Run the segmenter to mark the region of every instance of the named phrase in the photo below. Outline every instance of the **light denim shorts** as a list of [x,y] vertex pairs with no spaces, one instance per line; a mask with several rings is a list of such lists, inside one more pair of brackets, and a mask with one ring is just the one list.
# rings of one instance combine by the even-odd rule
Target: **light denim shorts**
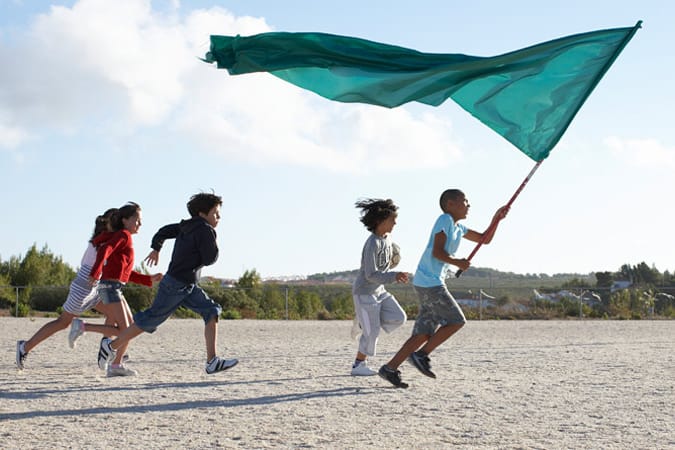
[[105,304],[121,303],[125,299],[122,292],[122,288],[125,284],[118,281],[112,280],[100,280],[98,287],[98,294],[101,300]]

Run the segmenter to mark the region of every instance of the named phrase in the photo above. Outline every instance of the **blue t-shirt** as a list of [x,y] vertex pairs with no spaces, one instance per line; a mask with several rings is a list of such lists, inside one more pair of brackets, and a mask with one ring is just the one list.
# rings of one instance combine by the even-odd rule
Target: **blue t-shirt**
[[413,281],[414,285],[422,287],[431,287],[444,285],[448,269],[451,265],[432,256],[435,235],[440,232],[444,232],[446,236],[445,250],[449,255],[453,256],[457,250],[462,237],[466,234],[467,228],[462,224],[456,224],[454,220],[450,214],[443,213],[436,221],[432,229],[428,243],[418,265]]

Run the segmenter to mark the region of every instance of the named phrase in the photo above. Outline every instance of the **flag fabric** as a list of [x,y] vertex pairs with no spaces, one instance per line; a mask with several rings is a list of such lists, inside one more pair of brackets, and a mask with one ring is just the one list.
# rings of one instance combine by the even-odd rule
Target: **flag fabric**
[[367,103],[392,108],[412,101],[437,106],[450,98],[479,120],[505,138],[533,160],[540,162],[548,156],[596,85],[640,26],[639,22],[633,27],[600,30],[564,37],[494,57],[481,57],[458,54],[424,53],[411,49],[350,37],[319,33],[270,32],[251,36],[211,36],[211,47],[204,60],[226,69],[233,75],[257,72],[268,72],[286,81],[335,101]]

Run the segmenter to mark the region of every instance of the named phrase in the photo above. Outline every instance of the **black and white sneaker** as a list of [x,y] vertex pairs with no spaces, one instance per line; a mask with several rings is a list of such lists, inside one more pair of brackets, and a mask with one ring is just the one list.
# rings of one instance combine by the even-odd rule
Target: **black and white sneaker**
[[108,363],[112,361],[115,357],[115,351],[111,348],[110,343],[112,342],[110,338],[106,337],[103,337],[100,342],[100,344],[97,361],[98,363],[98,367],[102,370],[106,370]]
[[436,378],[436,375],[431,371],[430,360],[429,356],[426,353],[419,351],[412,353],[408,359],[409,362],[415,367],[423,374],[428,377],[432,378]]
[[211,360],[206,363],[205,370],[207,374],[212,374],[229,369],[233,367],[238,364],[238,359],[225,359],[215,356]]
[[408,388],[408,384],[401,380],[400,371],[392,369],[385,365],[384,365],[379,369],[378,373],[380,377],[388,381],[393,385],[398,388]]
[[19,370],[23,370],[25,361],[28,353],[25,350],[25,340],[18,340],[16,346],[16,365]]

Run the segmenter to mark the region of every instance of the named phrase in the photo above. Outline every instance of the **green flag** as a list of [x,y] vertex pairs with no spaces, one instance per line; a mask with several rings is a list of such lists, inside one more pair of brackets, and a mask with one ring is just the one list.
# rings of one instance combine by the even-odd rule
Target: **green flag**
[[449,98],[506,139],[536,162],[545,159],[561,137],[584,102],[618,55],[640,26],[639,22],[633,27],[602,30],[564,37],[494,57],[480,57],[457,54],[433,54],[357,38],[318,33],[270,32],[247,37],[235,36],[211,36],[211,47],[205,58],[205,62],[216,62],[219,68],[226,68],[232,75],[266,71],[286,81],[335,101],[368,103],[392,108],[412,101],[437,106]]

